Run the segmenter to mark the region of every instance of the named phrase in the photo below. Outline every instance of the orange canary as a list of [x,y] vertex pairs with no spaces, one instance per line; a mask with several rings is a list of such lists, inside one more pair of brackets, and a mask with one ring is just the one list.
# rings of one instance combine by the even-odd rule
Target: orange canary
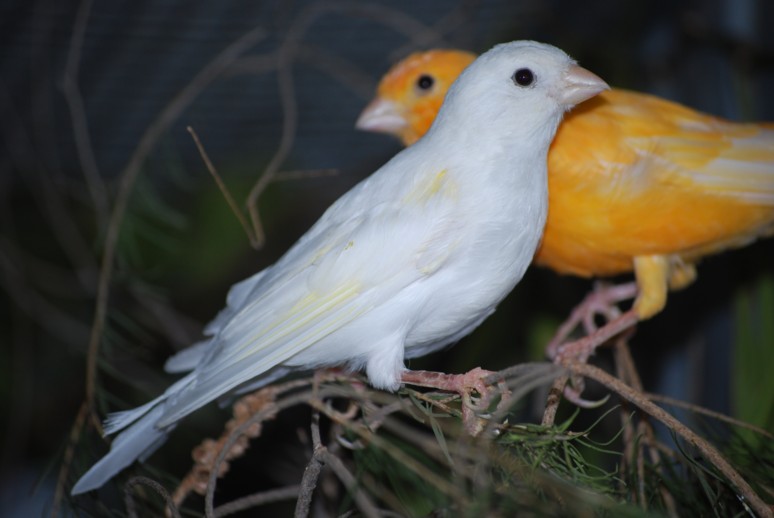
[[[566,115],[550,148],[548,159],[549,211],[543,239],[534,261],[561,273],[585,277],[610,276],[634,271],[636,282],[618,301],[637,296],[631,313],[632,323],[652,317],[665,307],[668,290],[685,287],[696,278],[695,263],[704,256],[741,246],[774,233],[774,125],[736,123],[717,118],[654,96],[613,88],[584,103]],[[413,54],[394,66],[380,81],[377,96],[358,118],[358,129],[394,134],[409,146],[428,130],[449,86],[476,55],[458,50],[436,50]]]

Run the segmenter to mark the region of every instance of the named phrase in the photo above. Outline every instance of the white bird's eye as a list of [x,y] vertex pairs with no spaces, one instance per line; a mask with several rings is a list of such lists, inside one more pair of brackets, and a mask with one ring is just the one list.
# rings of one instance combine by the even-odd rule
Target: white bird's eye
[[534,74],[530,69],[526,68],[520,68],[513,73],[512,79],[515,84],[522,87],[527,87],[534,83],[535,78]]

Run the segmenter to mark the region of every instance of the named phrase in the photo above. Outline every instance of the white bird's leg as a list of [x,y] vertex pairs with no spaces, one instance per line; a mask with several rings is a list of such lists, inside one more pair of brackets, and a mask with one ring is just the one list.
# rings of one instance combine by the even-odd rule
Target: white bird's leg
[[[427,371],[405,371],[402,376],[402,383],[432,388],[448,392],[458,393],[462,399],[461,409],[465,428],[473,436],[477,435],[484,428],[475,413],[485,411],[490,405],[495,395],[500,394],[501,398],[498,408],[509,401],[510,392],[503,380],[497,380],[497,391],[492,391],[491,383],[487,383],[487,378],[497,373],[477,367],[466,373],[462,374],[449,374]],[[471,391],[476,391],[480,397],[478,404],[474,403],[471,395]]]

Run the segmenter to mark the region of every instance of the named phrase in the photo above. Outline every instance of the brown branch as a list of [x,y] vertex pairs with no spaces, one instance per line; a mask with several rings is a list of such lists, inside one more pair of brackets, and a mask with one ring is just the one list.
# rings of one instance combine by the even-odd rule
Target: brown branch
[[[384,450],[403,466],[410,470],[448,496],[460,505],[468,505],[465,497],[456,486],[450,483],[403,450],[395,446],[372,432],[369,428],[362,425],[358,426],[351,422],[341,418],[339,413],[324,405],[321,400],[311,400],[307,403],[314,408],[318,409],[330,419],[357,435],[366,442]],[[380,395],[378,392],[369,392],[367,396],[369,400]],[[329,390],[331,395],[342,395],[334,390]],[[326,397],[322,390],[320,397]],[[330,388],[326,387],[326,392]]]
[[749,506],[761,516],[770,517],[774,516],[774,512],[757,494],[753,489],[716,448],[667,412],[653,403],[642,393],[633,389],[613,376],[596,367],[586,364],[571,363],[566,366],[574,373],[593,379],[639,407],[644,411],[666,425],[669,429],[692,445],[714,465],[729,481],[739,492]]
[[109,202],[106,188],[99,171],[91,142],[89,129],[82,96],[78,84],[78,78],[81,54],[84,37],[93,0],[82,0],[77,14],[70,42],[66,65],[63,76],[62,88],[72,121],[74,142],[86,183],[97,215],[96,220],[98,224],[97,234],[102,233],[99,224],[107,220],[109,208]]
[[353,497],[359,509],[366,517],[379,518],[379,511],[364,492],[358,488],[358,484],[355,478],[338,457],[330,452],[321,442],[319,423],[320,415],[319,410],[315,410],[312,415],[311,430],[313,449],[313,455],[304,472],[301,484],[301,489],[294,514],[295,518],[304,518],[308,516],[313,493],[316,487],[322,467],[328,466],[344,485],[347,490]]
[[[247,433],[249,429],[261,423],[273,415],[276,415],[285,409],[307,401],[312,395],[312,390],[306,390],[279,400],[274,404],[264,408],[255,414],[249,419],[238,426],[231,431],[212,465],[213,467],[210,472],[207,482],[207,487],[205,495],[205,516],[212,518],[215,516],[214,507],[214,493],[219,472],[221,468],[220,467],[226,460],[228,454],[240,438]],[[308,381],[304,384],[308,385]]]
[[243,228],[251,245],[255,248],[259,248],[260,245],[255,234],[224,183],[221,177],[212,163],[196,132],[191,126],[187,126],[187,130],[191,135],[203,161],[225,199],[232,212],[236,217]]
[[774,435],[768,431],[760,427],[698,405],[693,404],[678,400],[667,396],[646,392],[643,395],[652,401],[660,402],[672,406],[678,407],[698,414],[705,415],[738,427],[747,429],[759,434],[769,439],[774,440]]
[[[97,359],[106,316],[110,280],[112,276],[117,241],[123,219],[133,187],[142,165],[160,137],[179,116],[187,106],[241,54],[260,40],[265,34],[262,28],[258,27],[248,32],[226,48],[201,70],[192,80],[164,109],[143,134],[132,156],[122,172],[120,182],[120,186],[107,229],[96,298],[95,310],[87,354],[86,379],[86,400],[92,410],[96,393]],[[101,425],[92,411],[93,421],[97,429],[101,429]]]
[[84,401],[81,405],[75,420],[68,436],[68,440],[60,467],[56,483],[55,493],[53,498],[50,518],[58,518],[64,494],[64,489],[67,482],[68,473],[74,457],[76,446],[84,424],[88,415],[88,405]]
[[[623,458],[622,469],[624,471],[627,461],[634,456],[632,449],[636,443],[638,447],[637,457],[638,475],[638,484],[640,488],[640,499],[642,507],[646,510],[648,505],[644,492],[644,448],[647,447],[651,462],[656,469],[661,469],[662,464],[661,453],[655,446],[657,442],[653,428],[648,419],[643,419],[638,425],[639,441],[635,441],[631,420],[628,415],[621,415],[624,427],[624,441],[626,452]],[[633,360],[628,342],[633,330],[631,330],[615,340],[614,354],[617,376],[623,380],[628,380],[628,384],[636,390],[643,392],[642,382]],[[673,496],[663,483],[659,483],[659,492],[669,516],[677,517],[677,506]]]
[[288,486],[288,487],[264,491],[236,499],[228,503],[218,507],[214,511],[214,515],[218,518],[251,508],[275,502],[294,499],[298,496],[300,487],[298,485]]
[[302,479],[299,485],[299,492],[294,513],[294,518],[303,518],[308,517],[314,491],[316,489],[320,474],[324,465],[324,461],[321,457],[320,453],[324,447],[322,447],[319,428],[319,420],[320,416],[319,411],[315,410],[312,415],[312,421],[310,425],[312,440],[312,455],[304,470]]
[[281,165],[285,161],[291,150],[295,139],[298,121],[297,104],[295,97],[295,85],[292,72],[292,66],[301,48],[301,42],[304,34],[319,17],[329,12],[340,12],[345,15],[360,16],[374,19],[414,39],[419,33],[434,32],[431,28],[402,12],[375,4],[366,4],[350,1],[316,2],[304,9],[292,23],[283,42],[278,50],[277,59],[277,77],[282,113],[282,132],[277,149],[247,197],[246,203],[257,242],[261,247],[265,241],[265,234],[258,209],[257,201],[265,190],[274,180]]
[[141,476],[133,476],[126,484],[124,490],[124,498],[128,518],[138,518],[136,506],[133,494],[134,489],[140,485],[144,485],[150,487],[164,499],[168,515],[174,518],[180,518],[179,510],[175,505],[166,489],[159,483],[149,478]]
[[556,414],[563,394],[564,388],[569,380],[569,377],[565,375],[556,379],[549,390],[543,415],[541,422],[541,426],[552,427],[555,423]]
[[[316,47],[301,44],[297,46],[296,62],[309,66],[347,86],[361,98],[365,100],[369,99],[373,96],[377,83],[371,76],[349,61],[337,55]],[[275,52],[270,54],[257,56],[253,55],[240,58],[233,63],[227,72],[228,75],[252,74],[262,74],[275,71],[278,65]]]
[[322,461],[333,471],[346,488],[348,492],[352,495],[360,511],[368,518],[379,518],[380,514],[378,509],[365,492],[358,488],[358,482],[352,474],[346,467],[339,457],[332,454],[325,447],[321,452]]
[[17,169],[33,173],[21,175],[21,179],[27,183],[41,214],[45,216],[52,230],[51,234],[71,263],[84,290],[89,294],[94,291],[94,279],[91,274],[97,269],[93,256],[92,247],[87,243],[81,234],[76,223],[64,204],[58,186],[42,174],[47,168],[26,129],[22,118],[18,112],[17,105],[12,98],[4,81],[0,77],[0,125],[7,148],[7,156]]

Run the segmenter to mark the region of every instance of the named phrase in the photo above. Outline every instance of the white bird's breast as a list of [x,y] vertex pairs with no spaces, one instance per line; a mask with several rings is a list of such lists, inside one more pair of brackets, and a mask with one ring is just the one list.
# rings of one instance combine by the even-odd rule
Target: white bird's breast
[[[414,297],[426,299],[412,315],[413,324],[408,330],[405,343],[407,357],[418,356],[452,343],[467,334],[493,312],[496,306],[518,283],[531,261],[542,234],[547,212],[547,191],[545,167],[538,159],[532,171],[491,171],[492,178],[471,180],[452,170],[445,170],[419,184],[413,192],[430,205],[444,206],[449,220],[441,230],[449,235],[439,237],[438,242],[451,250],[436,250],[434,254],[423,255],[417,267],[429,274],[405,291],[407,300]],[[468,174],[488,174],[483,169]]]

